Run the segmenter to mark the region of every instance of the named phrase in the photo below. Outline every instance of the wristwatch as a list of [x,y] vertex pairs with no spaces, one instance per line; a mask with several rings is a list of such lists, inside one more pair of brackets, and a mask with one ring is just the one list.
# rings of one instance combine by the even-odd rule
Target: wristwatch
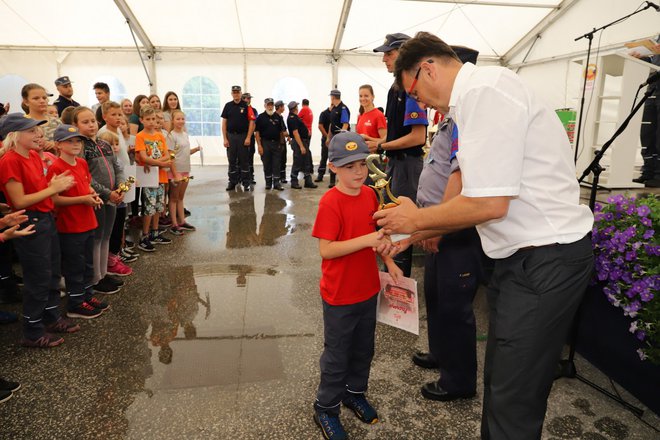
[[376,153],[379,154],[383,154],[384,152],[383,146],[382,148],[383,143],[379,143],[377,146],[377,148]]

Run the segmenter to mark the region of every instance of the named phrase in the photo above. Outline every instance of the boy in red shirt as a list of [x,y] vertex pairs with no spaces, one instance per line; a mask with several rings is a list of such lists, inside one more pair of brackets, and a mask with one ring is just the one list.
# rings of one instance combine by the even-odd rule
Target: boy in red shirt
[[168,181],[166,168],[170,168],[173,175],[176,175],[176,170],[170,157],[165,138],[158,128],[156,112],[152,107],[147,105],[140,109],[140,121],[145,128],[137,134],[135,142],[135,151],[137,162],[146,168],[150,166],[157,167],[153,172],[159,172],[159,186],[155,188],[143,188],[142,193],[144,213],[143,220],[143,236],[137,248],[147,252],[155,251],[153,244],[170,244],[171,240],[158,233],[158,228],[160,213],[164,212],[165,185]]
[[99,226],[93,209],[104,204],[91,186],[91,175],[86,161],[78,157],[83,147],[82,136],[76,127],[69,125],[59,125],[54,133],[55,146],[60,150],[60,157],[49,167],[47,180],[51,180],[52,176],[66,173],[74,178],[75,184],[67,190],[52,197],[54,203],[57,208],[56,227],[59,234],[62,268],[68,297],[67,308],[67,317],[72,318],[92,319],[101,315],[108,305],[93,297],[94,266],[93,255],[95,229]]
[[[379,239],[372,216],[379,206],[374,191],[364,185],[368,172],[365,159],[369,154],[368,146],[360,135],[350,132],[342,132],[333,136],[329,149],[329,167],[337,176],[338,183],[321,198],[312,234],[319,239],[320,254],[323,259],[320,287],[323,304],[324,334],[324,349],[320,360],[321,378],[314,407],[315,411],[314,418],[326,439],[343,439],[347,437],[339,419],[340,402],[353,411],[361,421],[370,424],[378,422],[377,413],[364,396],[367,389],[371,363],[374,353],[377,295],[380,290],[379,272],[374,249],[387,238]],[[390,257],[381,256],[394,282],[398,281],[403,274]]]

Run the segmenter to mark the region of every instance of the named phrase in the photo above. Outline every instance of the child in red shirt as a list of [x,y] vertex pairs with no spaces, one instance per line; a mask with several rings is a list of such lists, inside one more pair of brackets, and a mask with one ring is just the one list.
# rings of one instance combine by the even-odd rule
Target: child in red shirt
[[[321,378],[317,394],[314,419],[321,429],[325,438],[344,439],[346,435],[339,419],[340,403],[353,410],[361,421],[370,424],[378,422],[377,413],[364,396],[367,389],[370,367],[374,352],[377,295],[380,289],[377,261],[373,250],[388,238],[380,239],[372,216],[379,206],[374,191],[364,185],[367,175],[366,158],[369,154],[368,146],[360,135],[350,132],[342,132],[332,137],[329,149],[329,167],[336,175],[339,183],[321,198],[312,234],[319,239],[320,254],[323,259],[320,285],[323,302],[324,334],[324,350],[320,360]],[[381,256],[395,282],[402,276],[402,272],[390,257]]]
[[43,171],[43,163],[37,152],[39,148],[37,126],[45,122],[31,119],[20,113],[12,113],[0,120],[0,135],[5,136],[4,146],[8,151],[0,161],[0,184],[10,206],[15,210],[25,209],[25,213],[28,217],[26,223],[34,226],[35,233],[27,237],[16,238],[14,242],[23,270],[24,285],[23,294],[23,345],[30,347],[46,348],[60,345],[65,340],[51,333],[73,333],[81,328],[59,314],[60,253],[59,241],[52,212],[55,208],[50,197],[70,188],[74,183],[74,178],[67,173],[55,175],[48,181]]
[[94,265],[93,255],[95,230],[98,225],[94,209],[104,204],[91,186],[92,179],[86,161],[78,157],[83,147],[83,138],[78,129],[70,125],[60,125],[54,132],[55,147],[60,150],[60,156],[49,168],[47,177],[67,173],[75,178],[75,185],[52,198],[57,209],[56,227],[59,235],[62,263],[62,271],[65,281],[68,298],[67,309],[67,317],[72,318],[92,319],[100,315],[109,306],[93,297]]

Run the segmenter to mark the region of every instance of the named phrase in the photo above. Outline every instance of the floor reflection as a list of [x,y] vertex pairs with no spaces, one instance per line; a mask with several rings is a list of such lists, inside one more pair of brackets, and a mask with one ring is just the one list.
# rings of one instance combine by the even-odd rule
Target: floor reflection
[[287,207],[287,202],[277,194],[267,192],[264,196],[263,212],[257,231],[257,214],[255,207],[256,197],[237,192],[229,192],[229,207],[230,213],[226,237],[226,245],[227,249],[261,246],[271,246],[275,244],[278,238],[291,233],[296,226],[292,216],[282,211]]

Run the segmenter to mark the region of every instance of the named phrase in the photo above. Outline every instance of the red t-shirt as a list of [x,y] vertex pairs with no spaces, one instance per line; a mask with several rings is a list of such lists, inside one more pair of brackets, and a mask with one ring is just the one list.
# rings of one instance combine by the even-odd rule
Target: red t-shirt
[[384,114],[379,109],[375,108],[361,115],[359,115],[356,130],[357,134],[365,134],[368,136],[375,138],[380,138],[379,129],[383,128],[387,128],[387,123]]
[[311,108],[308,106],[302,106],[298,114],[298,115],[302,120],[304,124],[307,128],[311,136],[312,131],[313,115]]
[[[29,157],[25,158],[14,150],[10,150],[4,155],[0,161],[0,184],[10,206],[15,209],[13,202],[6,190],[6,183],[12,179],[23,184],[24,195],[36,193],[48,187],[48,181],[45,175],[43,163],[37,152],[33,150],[29,150]],[[51,212],[55,208],[51,198],[48,197],[43,200],[24,209],[30,211]]]
[[[378,208],[378,203],[374,191],[366,186],[362,186],[361,193],[354,197],[343,193],[335,187],[324,194],[319,203],[319,207],[312,233],[313,237],[334,241],[344,241],[371,233],[376,230],[376,223],[371,217]],[[345,305],[358,303],[367,300],[380,291],[379,271],[374,251],[370,248],[366,248],[351,254],[332,259],[322,259],[322,274],[320,284],[321,295],[324,301],[332,305]]]
[[[89,231],[95,229],[98,225],[94,209],[90,206],[82,204],[69,205],[57,207],[56,228],[60,233],[80,233]],[[81,158],[76,158],[76,165],[71,165],[59,157],[50,167],[48,171],[48,179],[52,178],[53,174],[61,174],[65,171],[69,171],[71,176],[75,178],[75,184],[67,190],[58,195],[68,197],[75,197],[90,194],[91,177],[87,162]]]

